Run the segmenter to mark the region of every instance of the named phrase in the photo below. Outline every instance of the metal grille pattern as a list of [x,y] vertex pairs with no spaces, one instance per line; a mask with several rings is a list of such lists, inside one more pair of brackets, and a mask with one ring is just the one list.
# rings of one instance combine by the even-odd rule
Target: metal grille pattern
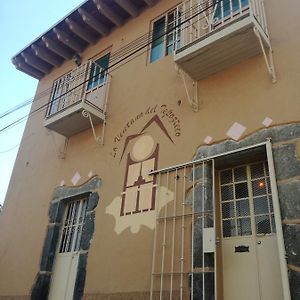
[[255,221],[256,233],[257,235],[275,233],[276,231],[275,225],[273,204],[272,197],[268,167],[266,162],[262,163],[254,164],[250,166],[251,176],[251,184],[253,196],[254,210]]
[[220,184],[222,220],[223,236],[224,237],[244,236],[251,235],[253,230],[252,223],[255,223],[255,231],[256,235],[274,233],[275,229],[274,214],[272,202],[272,197],[270,185],[270,180],[266,161],[238,167],[224,170],[220,172]]
[[[105,89],[110,80],[107,70],[105,70],[95,62],[91,61],[78,67],[67,73],[63,76],[54,81],[50,100],[47,113],[47,118],[81,101],[89,101],[97,108],[105,112]],[[97,102],[93,99],[97,99]]]
[[197,0],[187,0],[182,2],[182,14],[181,21],[183,22],[183,26],[181,26],[181,42],[179,46],[176,50],[189,44],[219,29],[223,26],[238,19],[238,18],[250,15],[254,16],[263,31],[268,35],[265,12],[263,0],[213,0],[209,1]]
[[82,228],[86,214],[87,206],[87,198],[82,200],[78,200],[69,202],[66,206],[65,214],[60,243],[59,248],[59,253],[75,252],[80,249],[80,241],[82,232]]
[[[164,172],[156,173],[158,185],[156,199],[156,224],[154,240],[153,255],[151,290],[150,299],[170,299],[212,299],[214,293],[215,279],[214,275],[215,267],[215,262],[214,247],[215,243],[214,228],[214,213],[212,197],[212,161],[180,166]],[[212,243],[207,243],[205,236],[211,238]]]

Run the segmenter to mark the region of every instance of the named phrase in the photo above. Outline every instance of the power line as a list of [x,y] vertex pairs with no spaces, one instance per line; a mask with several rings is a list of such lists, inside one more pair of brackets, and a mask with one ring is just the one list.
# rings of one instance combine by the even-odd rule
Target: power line
[[20,143],[6,150],[2,151],[0,151],[0,154],[4,154],[9,152],[13,150],[19,146],[20,144]]
[[[112,64],[103,72],[113,71],[120,67],[124,65],[124,61],[137,54],[145,48],[146,48],[154,42],[167,35],[174,32],[175,29],[179,28],[182,30],[180,27],[202,13],[216,6],[216,5],[223,0],[218,0],[214,4],[208,5],[204,1],[199,4],[195,5],[186,11],[185,12],[185,16],[189,16],[183,21],[168,29],[162,34],[155,37],[153,37],[154,30],[151,30],[137,39],[116,51],[111,57],[110,61]],[[98,75],[97,73],[95,76],[89,78],[80,84],[57,97],[52,99],[52,100],[32,111],[27,115],[19,119],[0,129],[0,134],[24,121],[27,117],[29,118],[48,107],[50,105],[56,100],[65,96],[80,86],[85,84]],[[9,110],[1,114],[0,119],[31,103],[41,99],[52,91],[52,87],[45,90],[39,94],[34,98],[29,99],[16,107]],[[187,25],[187,27],[202,20],[206,18],[206,16],[204,16],[199,19],[199,18],[193,23]],[[119,59],[124,53],[126,54],[124,58]],[[83,75],[84,71],[75,76]],[[205,5],[203,10],[201,4]],[[144,50],[140,55],[144,53]]]

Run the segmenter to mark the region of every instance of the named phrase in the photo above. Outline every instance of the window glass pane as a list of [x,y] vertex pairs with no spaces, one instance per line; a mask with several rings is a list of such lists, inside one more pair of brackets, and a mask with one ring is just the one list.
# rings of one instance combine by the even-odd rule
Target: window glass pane
[[222,216],[223,220],[225,218],[230,218],[235,216],[234,207],[234,202],[227,202],[222,204]]
[[241,219],[237,219],[237,223],[238,235],[240,236],[251,235],[252,233],[251,227],[251,223],[250,218],[239,218]]
[[237,216],[249,216],[250,214],[249,200],[247,199],[245,200],[236,201],[236,206]]
[[266,196],[262,197],[254,198],[254,211],[255,215],[269,213],[268,200]]
[[110,53],[109,53],[104,56],[96,60],[91,66],[91,68],[89,78],[88,86],[87,88],[88,90],[96,87],[99,85],[103,84],[105,82],[106,78],[107,69],[109,64]]
[[224,220],[223,223],[223,237],[231,237],[236,236],[236,234],[235,221],[233,220]]
[[164,42],[165,22],[165,17],[164,17],[154,22],[153,26],[152,41],[151,51],[150,58],[150,62],[153,62],[157,60],[162,57],[163,57],[164,53]]
[[230,169],[231,170],[226,170],[221,172],[220,176],[221,180],[221,184],[231,183],[232,181],[232,170]]
[[234,180],[237,181],[243,181],[247,180],[246,169],[246,168],[244,165],[243,167],[239,167],[234,169]]
[[233,186],[231,185],[226,185],[228,186],[223,186],[221,189],[221,193],[222,201],[231,200],[234,198],[233,195]]
[[259,234],[266,234],[271,233],[270,220],[268,215],[264,216],[259,216],[255,217],[256,227],[256,233]]
[[242,2],[242,7],[248,6],[249,4],[249,0],[244,0],[240,1]]
[[264,179],[260,179],[258,180],[254,180],[252,183],[252,188],[253,196],[265,195],[266,193],[266,183]]
[[244,198],[248,197],[248,189],[247,182],[243,182],[245,183],[241,183],[235,184],[235,198],[237,199]]

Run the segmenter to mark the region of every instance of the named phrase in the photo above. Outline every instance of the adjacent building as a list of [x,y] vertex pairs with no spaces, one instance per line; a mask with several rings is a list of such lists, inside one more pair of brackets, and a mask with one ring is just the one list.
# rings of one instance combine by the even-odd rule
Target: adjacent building
[[13,57],[12,61],[16,68],[39,80],[38,86],[15,165],[0,220],[0,299],[87,299],[137,299],[300,300],[300,111],[299,98],[300,67],[299,2],[288,0],[183,0],[87,0]]

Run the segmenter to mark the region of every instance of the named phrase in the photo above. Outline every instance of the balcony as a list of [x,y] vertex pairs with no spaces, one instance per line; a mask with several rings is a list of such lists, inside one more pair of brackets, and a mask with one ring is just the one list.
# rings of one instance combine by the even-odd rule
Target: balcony
[[91,127],[105,121],[106,108],[111,77],[107,72],[94,62],[89,62],[71,71],[54,81],[50,99],[44,124],[47,128],[56,132],[66,137],[70,137]]
[[180,42],[175,50],[174,60],[179,67],[195,80],[203,79],[213,74],[221,71],[250,57],[263,53],[270,73],[272,72],[272,67],[265,52],[265,48],[271,49],[267,28],[265,12],[263,0],[219,0],[213,1],[193,0],[189,0],[182,3],[180,9],[181,13],[179,22],[180,26]]

